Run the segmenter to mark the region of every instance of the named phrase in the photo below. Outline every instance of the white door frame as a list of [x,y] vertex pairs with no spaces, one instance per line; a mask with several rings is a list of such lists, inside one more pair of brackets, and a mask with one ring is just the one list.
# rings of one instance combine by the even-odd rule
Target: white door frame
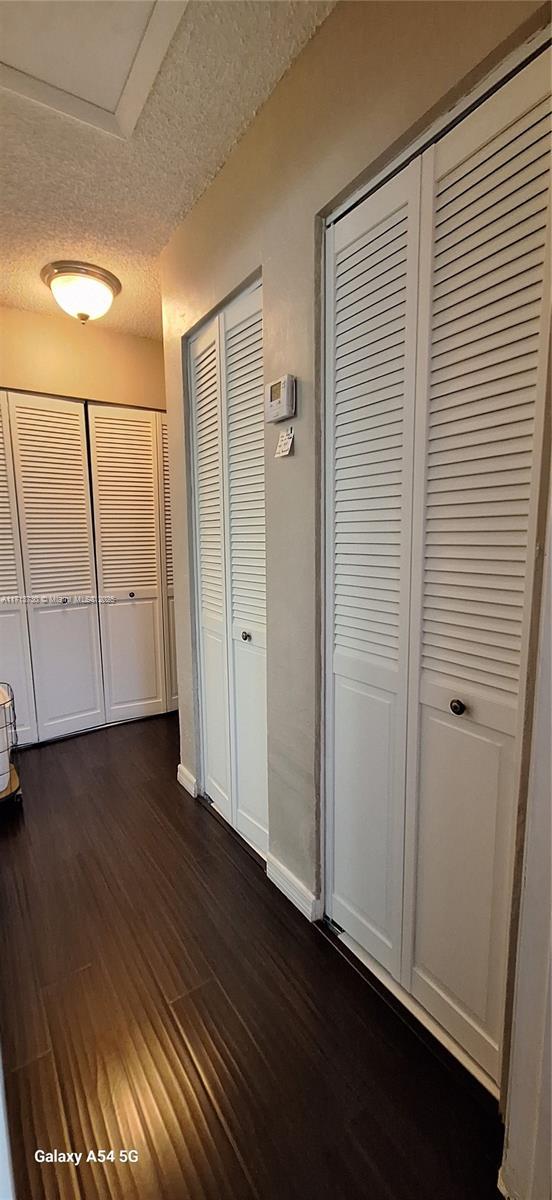
[[[333,775],[334,771],[334,730],[332,662],[333,646],[333,606],[330,602],[333,588],[331,535],[332,505],[330,486],[332,475],[333,438],[331,424],[333,415],[331,377],[333,358],[332,302],[333,290],[333,227],[338,220],[386,183],[414,158],[420,156],[466,116],[550,46],[550,25],[536,33],[510,54],[452,107],[434,121],[387,165],[337,206],[323,220],[324,235],[321,239],[321,272],[320,323],[322,354],[320,483],[321,615],[321,649],[322,653],[320,727],[320,842],[321,908],[324,915],[333,889],[332,859],[334,831]],[[528,633],[523,658],[525,674],[521,676],[519,704],[521,732],[517,739],[516,768],[518,791],[516,804],[519,810],[523,778],[521,765],[526,761],[531,739],[531,722],[526,718],[529,648],[540,611],[540,584],[533,564],[527,563],[532,577],[528,591],[530,616],[527,622]],[[490,1079],[441,1028],[409,994],[366,956],[367,964],[423,1023],[498,1097],[499,1090]],[[534,432],[540,458],[537,473],[540,477],[535,508],[546,511],[542,473],[543,441],[542,428]],[[508,1006],[502,1041],[502,1052],[507,1054]],[[536,545],[537,555],[542,555],[542,546]],[[515,917],[513,909],[510,915],[510,926]]]

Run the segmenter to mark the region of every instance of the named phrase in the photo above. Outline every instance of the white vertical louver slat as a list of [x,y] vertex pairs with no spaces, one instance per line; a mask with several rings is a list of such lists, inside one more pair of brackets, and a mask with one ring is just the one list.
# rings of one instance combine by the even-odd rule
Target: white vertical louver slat
[[9,398],[26,592],[34,597],[29,609],[30,632],[39,734],[41,738],[60,736],[96,725],[104,721],[96,583],[84,411],[83,403],[28,395],[11,394]]
[[150,715],[165,710],[165,679],[163,648],[158,464],[156,414],[146,410],[92,404],[89,409],[97,557],[107,711],[110,721]]
[[106,591],[142,587],[159,588],[159,558],[156,474],[155,432],[151,414],[112,409],[95,408],[93,412],[95,452],[95,492],[102,588]]
[[159,413],[157,427],[160,499],[162,578],[165,652],[165,665],[167,708],[170,712],[178,707],[178,688],[177,679],[173,552],[168,439],[168,429],[166,415]]
[[226,591],[225,582],[222,475],[221,392],[218,320],[214,320],[189,343],[189,376],[192,416],[192,443],[195,537],[202,715],[203,788],[229,822],[232,818],[230,770]]
[[262,310],[246,317],[226,333],[225,348],[229,494],[232,617],[234,621],[266,626],[265,472],[264,465],[264,390]]
[[334,729],[334,762],[329,785],[334,797],[334,838],[329,874],[332,881],[332,915],[380,962],[396,976],[400,968],[400,949],[409,589],[420,166],[416,161],[335,225],[328,280],[331,314],[328,336],[328,377],[331,389],[328,407],[328,482],[333,500],[328,513],[329,588],[332,599],[330,653],[333,663],[333,704],[329,707]]
[[426,264],[421,293],[420,375],[413,555],[416,569],[412,611],[412,762],[408,792],[410,838],[407,851],[405,966],[417,997],[495,1079],[498,1073],[508,925],[509,867],[515,822],[517,738],[520,730],[535,545],[535,525],[545,390],[544,378],[549,298],[547,233],[550,177],[549,55],[529,66],[424,156],[421,257]]
[[258,285],[239,297],[225,309],[220,318],[223,353],[223,444],[225,491],[226,568],[230,600],[227,626],[228,632],[230,680],[230,730],[233,773],[234,821],[239,831],[262,853],[266,853],[268,842],[267,714],[266,699],[266,570],[263,329],[262,286]]
[[18,486],[20,498],[26,580],[29,591],[36,593],[90,594],[95,591],[93,557],[90,524],[90,503],[82,404],[69,402],[54,406],[38,397],[36,403],[15,399],[14,408],[17,448]]
[[[22,588],[16,544],[17,532],[17,516],[14,507],[8,472],[8,457],[12,454],[9,440],[8,411],[2,395],[2,403],[0,409],[0,593],[1,597],[13,597],[19,594]],[[4,678],[0,667],[0,678]]]
[[174,585],[173,560],[172,537],[172,524],[170,494],[169,460],[168,451],[168,433],[166,420],[163,419],[161,423],[162,451],[163,512],[164,520],[165,556],[166,585],[168,589],[172,589]]
[[0,393],[0,681],[7,681],[12,687],[14,692],[18,738],[20,745],[36,740],[37,731],[31,665],[27,608],[23,597],[24,585],[10,432],[8,403],[6,393]]

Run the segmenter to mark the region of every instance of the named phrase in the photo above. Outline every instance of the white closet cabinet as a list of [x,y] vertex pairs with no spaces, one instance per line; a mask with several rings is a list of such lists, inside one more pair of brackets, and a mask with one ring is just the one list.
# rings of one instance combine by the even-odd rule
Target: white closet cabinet
[[168,447],[168,431],[166,417],[159,413],[157,419],[158,463],[160,528],[162,570],[163,618],[164,627],[166,691],[167,711],[174,711],[178,706],[178,693],[176,655],[173,555],[172,542],[172,520],[170,496],[170,481]]
[[0,680],[10,682],[14,692],[18,738],[20,744],[36,741],[37,732],[27,613],[24,597],[25,593],[10,435],[8,402],[6,393],[0,393]]
[[76,402],[12,393],[9,398],[11,428],[26,592],[31,598],[28,608],[35,694],[39,739],[53,738],[100,724],[104,719],[98,614],[84,411],[84,406]]
[[267,850],[266,610],[263,359],[262,350],[262,290],[259,285],[235,301],[192,340],[189,350],[191,400],[197,609],[202,736],[202,779],[204,790],[227,819],[262,853]]
[[549,259],[550,53],[543,54],[420,157],[413,163],[337,224],[329,237],[328,466],[328,724],[330,751],[328,853],[328,912],[495,1080],[499,1074],[511,884],[544,425],[550,306]]
[[156,414],[146,410],[89,405],[90,441],[102,647],[107,721],[114,721],[150,715],[165,711],[165,686],[156,420]]

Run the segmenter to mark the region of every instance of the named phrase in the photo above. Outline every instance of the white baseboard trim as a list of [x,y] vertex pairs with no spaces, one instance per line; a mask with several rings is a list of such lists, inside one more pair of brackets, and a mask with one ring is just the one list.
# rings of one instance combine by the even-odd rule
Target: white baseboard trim
[[177,781],[192,797],[196,798],[198,794],[197,781],[195,777],[184,765],[180,763],[177,769]]
[[267,853],[267,876],[298,909],[310,921],[315,921],[322,916],[323,907],[321,898],[315,897],[300,880],[272,855]]

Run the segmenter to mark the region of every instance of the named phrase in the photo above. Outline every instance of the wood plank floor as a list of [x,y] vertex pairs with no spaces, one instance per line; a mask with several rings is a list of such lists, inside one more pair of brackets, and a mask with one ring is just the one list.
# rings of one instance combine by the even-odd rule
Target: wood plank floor
[[[0,1017],[10,1130],[18,1200],[421,1200],[494,1200],[502,1132],[494,1102],[467,1074],[433,1051],[336,950],[275,889],[251,854],[210,812],[176,785],[177,720],[172,716],[107,729],[23,752],[21,766],[25,801],[22,818],[4,808],[0,815]],[[66,1151],[137,1150],[139,1161],[38,1166],[35,1149]]]

